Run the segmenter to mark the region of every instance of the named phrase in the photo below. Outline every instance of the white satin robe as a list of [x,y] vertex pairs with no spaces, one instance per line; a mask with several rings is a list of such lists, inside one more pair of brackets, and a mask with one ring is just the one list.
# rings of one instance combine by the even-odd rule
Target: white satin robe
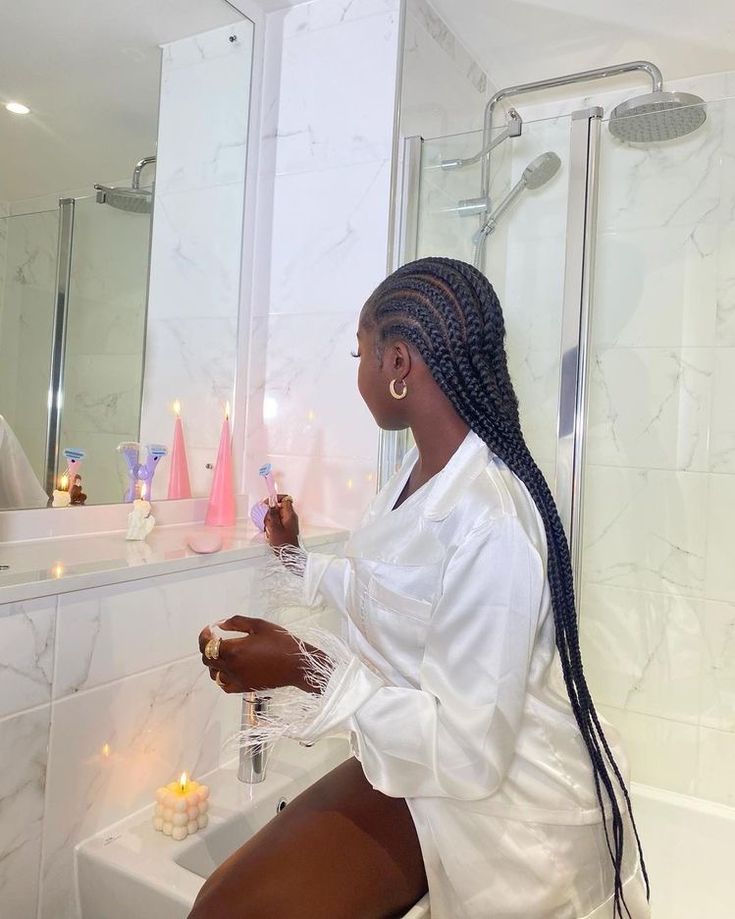
[[[542,522],[525,487],[472,431],[440,473],[393,510],[417,456],[413,449],[400,470],[372,502],[361,525],[346,544],[344,558],[308,553],[304,581],[306,603],[313,604],[322,598],[343,612],[343,638],[350,651],[328,684],[320,710],[302,739],[310,741],[337,731],[350,731],[353,749],[373,787],[390,796],[406,798],[415,823],[428,876],[432,919],[612,919],[612,874],[588,754],[580,736],[561,677],[546,571],[546,544]],[[623,877],[627,903],[633,919],[649,916],[640,878],[634,836],[627,831]],[[607,735],[622,770],[626,760],[611,727]]]

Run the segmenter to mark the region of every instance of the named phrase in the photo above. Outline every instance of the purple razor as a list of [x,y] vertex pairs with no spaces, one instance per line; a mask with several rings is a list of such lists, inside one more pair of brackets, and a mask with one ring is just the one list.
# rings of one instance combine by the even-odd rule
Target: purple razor
[[264,477],[268,494],[268,501],[259,501],[254,504],[250,511],[250,516],[254,524],[261,532],[265,532],[265,518],[270,507],[271,508],[277,506],[277,491],[272,474],[272,464],[268,463],[260,467],[259,474]]

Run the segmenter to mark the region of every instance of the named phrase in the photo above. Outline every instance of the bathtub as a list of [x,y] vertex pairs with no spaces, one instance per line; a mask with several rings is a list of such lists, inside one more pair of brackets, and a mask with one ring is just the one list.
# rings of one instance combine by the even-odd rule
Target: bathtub
[[652,919],[730,919],[735,913],[735,808],[730,807],[644,785],[633,783],[631,789],[634,812],[644,850],[651,886]]

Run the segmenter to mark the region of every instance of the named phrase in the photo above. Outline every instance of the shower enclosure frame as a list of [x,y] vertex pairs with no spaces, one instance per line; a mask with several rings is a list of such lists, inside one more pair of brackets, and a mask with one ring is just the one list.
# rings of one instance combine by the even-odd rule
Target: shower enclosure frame
[[[588,387],[588,361],[591,303],[594,275],[601,125],[604,113],[600,106],[573,111],[570,124],[569,176],[559,371],[559,396],[557,405],[555,494],[558,509],[570,545],[576,590],[581,566],[581,531],[583,511],[583,478]],[[418,222],[418,193],[421,171],[422,137],[415,136],[404,139],[394,226],[394,269],[416,257]],[[382,487],[396,469],[407,451],[409,440],[407,431],[380,431],[378,460],[378,486]]]
[[47,432],[46,441],[46,461],[44,475],[45,491],[50,495],[56,487],[55,477],[58,466],[60,443],[60,424],[64,387],[64,361],[66,342],[69,294],[71,279],[74,227],[75,198],[60,198],[59,203],[59,224],[55,298],[48,400]]

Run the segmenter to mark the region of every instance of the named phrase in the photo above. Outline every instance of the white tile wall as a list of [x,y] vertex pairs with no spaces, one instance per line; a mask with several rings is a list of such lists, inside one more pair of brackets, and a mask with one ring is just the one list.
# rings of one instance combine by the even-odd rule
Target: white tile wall
[[401,133],[405,136],[418,135],[428,138],[481,129],[485,97],[497,88],[489,86],[486,74],[427,0],[407,0],[406,12],[401,108]]
[[[603,126],[590,377],[581,622],[587,674],[596,698],[623,732],[637,780],[732,804],[733,800],[735,574],[732,521],[735,438],[731,395],[735,381],[735,236],[731,228],[734,206],[735,103],[711,102],[705,128],[682,140],[647,148],[622,147]],[[525,121],[522,137],[492,153],[496,201],[532,158],[548,148],[562,157],[561,174],[537,192],[525,194],[487,244],[488,275],[500,294],[508,329],[507,348],[527,440],[547,475],[554,474],[559,336],[565,249],[569,111],[602,102],[608,112],[621,96],[604,93],[582,99],[519,107]],[[479,191],[479,178],[434,169],[441,158],[475,151],[478,142],[472,135],[426,143],[422,181],[420,253],[471,257],[470,238],[476,224],[440,212]],[[735,79],[731,73],[681,81],[675,87],[715,100],[733,92]]]
[[[603,134],[600,214],[594,308],[581,616],[587,671],[595,696],[606,705],[628,744],[634,777],[651,784],[729,804],[735,803],[733,685],[735,589],[731,511],[735,501],[731,398],[735,359],[730,340],[730,294],[735,266],[735,240],[729,227],[735,196],[731,180],[731,132],[735,101],[710,103],[705,128],[686,138],[649,149],[624,148]],[[682,87],[716,99],[730,78],[721,75]]]
[[398,0],[319,0],[269,15],[267,33],[264,146],[259,184],[273,199],[273,216],[263,234],[269,264],[260,266],[251,337],[248,424],[246,435],[247,490],[257,495],[263,489],[256,470],[269,459],[275,465],[279,487],[295,496],[299,512],[313,522],[353,526],[375,489],[378,430],[356,391],[356,364],[349,356],[362,303],[386,273],[390,193],[390,173],[399,31]]
[[[78,919],[72,854],[76,843],[151,802],[154,789],[185,770],[200,776],[232,756],[232,748],[222,748],[239,726],[239,698],[219,692],[202,665],[197,646],[198,632],[208,623],[236,614],[272,615],[260,577],[262,559],[246,563],[218,565],[194,572],[161,576],[21,603],[0,605],[0,896],[3,918],[29,919]],[[293,608],[278,620],[288,627],[302,623],[303,611]]]

